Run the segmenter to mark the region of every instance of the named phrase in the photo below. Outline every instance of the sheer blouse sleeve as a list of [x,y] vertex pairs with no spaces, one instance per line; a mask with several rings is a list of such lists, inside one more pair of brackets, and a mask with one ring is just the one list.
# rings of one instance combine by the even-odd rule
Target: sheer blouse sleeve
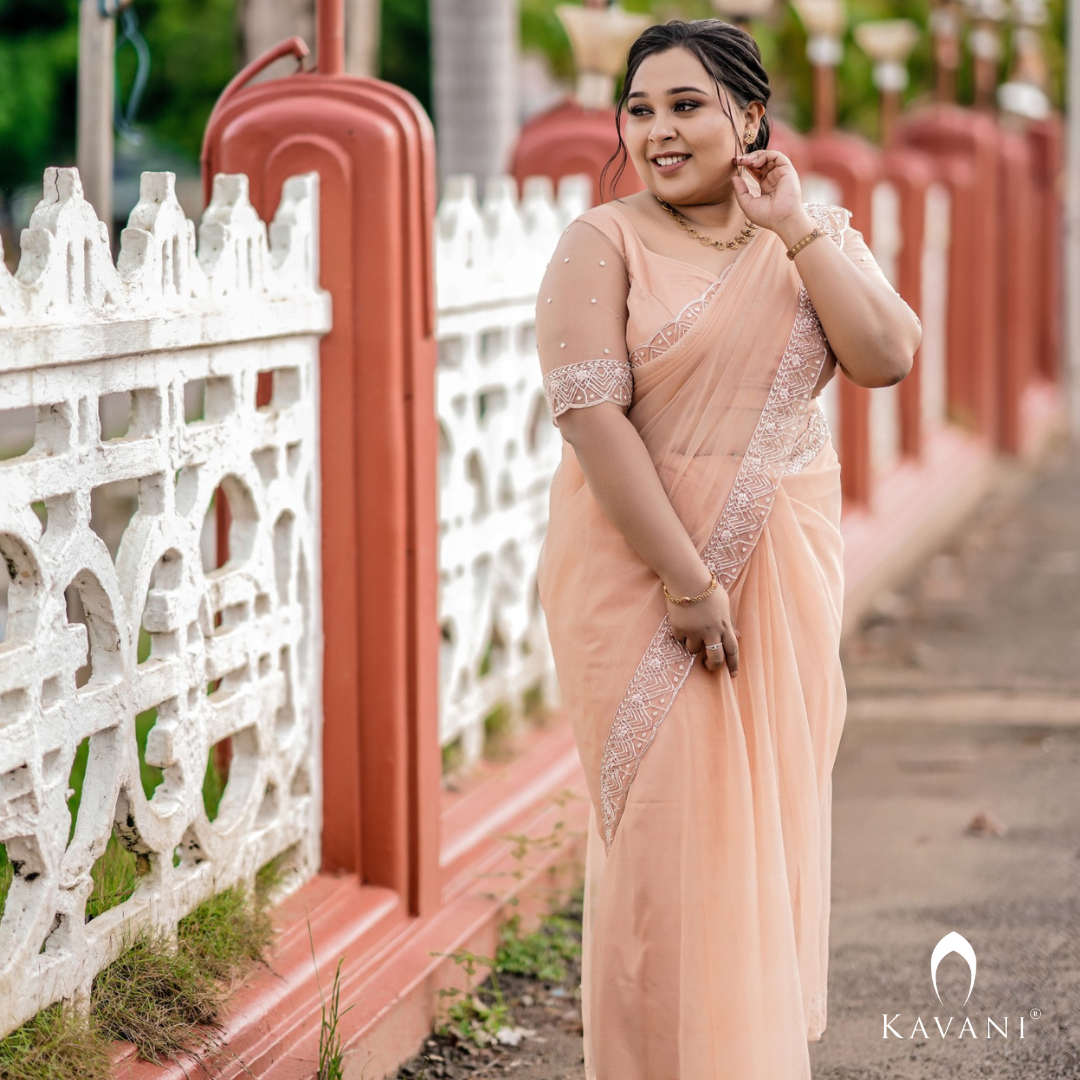
[[[850,225],[851,212],[840,206],[827,206],[819,204],[807,204],[807,211],[817,224],[823,227],[828,235],[832,238],[862,273],[881,282],[894,292],[897,291],[875,259],[861,232]],[[916,321],[919,322],[918,317],[913,311]]]
[[625,261],[615,244],[593,225],[578,218],[564,232],[549,263],[538,293],[536,316],[536,336],[545,392],[555,425],[560,415],[569,409],[589,407],[608,400],[627,410],[632,400],[633,382],[626,344],[627,302],[629,282]]

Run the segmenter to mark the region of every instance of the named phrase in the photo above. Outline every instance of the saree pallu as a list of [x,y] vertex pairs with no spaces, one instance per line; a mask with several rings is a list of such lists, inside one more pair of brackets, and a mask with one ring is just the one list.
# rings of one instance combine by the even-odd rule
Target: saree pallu
[[807,1040],[819,1039],[826,1023],[832,772],[846,705],[839,651],[842,593],[839,465],[813,393],[826,356],[826,342],[805,290],[774,233],[757,236],[692,312],[637,354],[629,412],[675,509],[698,549],[730,595],[733,619],[741,634],[739,676],[709,671],[671,635],[660,581],[595,503],[569,445],[552,486],[550,523],[540,562],[539,587],[563,696],[590,790],[582,986],[586,1075],[591,1080],[810,1080]]

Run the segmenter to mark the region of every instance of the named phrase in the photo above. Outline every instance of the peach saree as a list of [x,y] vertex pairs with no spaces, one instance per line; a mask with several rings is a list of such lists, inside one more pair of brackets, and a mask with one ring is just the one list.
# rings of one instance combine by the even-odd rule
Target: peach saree
[[[647,250],[620,209],[607,203],[582,215],[566,230],[548,268],[537,303],[537,341],[552,415],[610,400],[626,407],[689,534],[730,595],[741,648],[740,675],[708,671],[670,633],[661,583],[597,506],[568,443],[552,486],[548,530],[540,561],[539,588],[563,696],[591,795],[587,863],[582,992],[587,1080],[809,1080],[809,1046],[825,1028],[830,884],[831,775],[847,704],[838,650],[842,596],[839,465],[821,412],[812,396],[827,356],[827,343],[801,280],[776,235],[763,229],[720,276]],[[859,262],[873,261],[841,208],[809,207],[816,220]]]

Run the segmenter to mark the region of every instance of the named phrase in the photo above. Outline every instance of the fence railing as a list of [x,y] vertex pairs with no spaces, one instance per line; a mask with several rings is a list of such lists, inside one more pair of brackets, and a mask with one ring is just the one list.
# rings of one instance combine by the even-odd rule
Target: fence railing
[[[519,204],[512,178],[492,181],[481,207],[472,177],[451,177],[439,210],[436,249],[439,356],[436,403],[440,425],[440,613],[442,636],[440,742],[461,749],[454,762],[474,762],[483,751],[486,730],[525,711],[533,701],[549,706],[557,702],[557,682],[535,586],[536,561],[546,528],[548,491],[562,448],[545,403],[533,332],[535,298],[540,280],[562,229],[588,206],[592,188],[585,178],[565,178],[556,203],[548,178],[528,178]],[[923,259],[928,296],[924,323],[922,395],[928,431],[945,421],[945,280],[948,264],[948,192],[934,184],[926,202],[935,227],[925,230]],[[884,181],[875,186],[871,245],[885,274],[896,284],[898,255],[904,243],[899,203],[894,186]],[[875,477],[887,473],[900,459],[899,387],[875,392],[871,407],[871,462]],[[840,187],[830,178],[809,172],[803,176],[804,198],[814,202],[842,203]],[[823,406],[837,442],[842,420],[838,397],[839,381],[834,378],[824,393]]]
[[[208,896],[237,882],[250,882],[262,864],[283,855],[300,882],[316,870],[319,859],[321,682],[318,377],[319,336],[330,327],[329,297],[317,287],[318,179],[314,174],[289,179],[269,233],[248,202],[246,177],[219,176],[197,237],[176,201],[171,174],[146,174],[114,266],[108,238],[71,169],[49,169],[13,276],[0,265],[0,426],[25,427],[32,443],[0,461],[0,548],[8,569],[0,584],[0,1035],[58,999],[85,999],[94,976],[142,929],[173,935],[178,921]],[[116,508],[127,505],[130,519],[115,521]]]
[[492,182],[480,207],[472,177],[451,177],[437,217],[436,254],[439,359],[436,390],[439,427],[440,618],[442,631],[440,743],[446,748],[458,743],[464,763],[475,760],[483,750],[485,732],[526,711],[533,703],[551,706],[558,699],[553,666],[536,589],[537,559],[546,529],[550,481],[561,455],[561,442],[546,405],[535,347],[534,314],[536,295],[549,257],[567,223],[588,207],[589,183],[568,177],[554,200],[551,181],[539,177],[527,182],[520,205],[512,177]]

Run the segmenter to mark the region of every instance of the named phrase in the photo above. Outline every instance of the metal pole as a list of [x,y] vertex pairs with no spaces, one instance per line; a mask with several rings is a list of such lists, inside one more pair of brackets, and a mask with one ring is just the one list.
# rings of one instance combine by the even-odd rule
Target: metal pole
[[1068,15],[1068,68],[1065,197],[1066,228],[1065,237],[1065,287],[1064,291],[1065,323],[1065,374],[1070,407],[1070,424],[1074,439],[1080,434],[1080,0],[1069,0]]
[[341,75],[345,69],[344,0],[317,0],[316,26],[317,40],[317,71],[323,75]]
[[113,128],[115,23],[113,19],[101,15],[99,0],[80,0],[77,111],[77,163],[85,196],[101,219],[112,230]]

